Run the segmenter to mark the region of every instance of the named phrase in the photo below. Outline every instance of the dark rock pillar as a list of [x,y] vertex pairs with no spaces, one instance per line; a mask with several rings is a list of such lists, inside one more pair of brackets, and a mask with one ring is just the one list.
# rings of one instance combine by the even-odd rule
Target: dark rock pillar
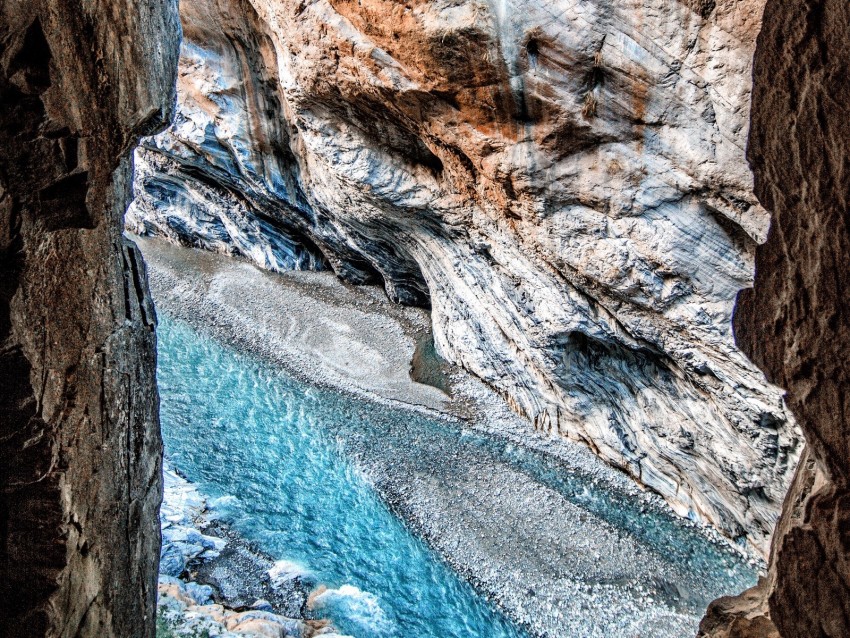
[[759,588],[738,599],[724,599],[713,604],[703,625],[704,635],[730,638],[778,635],[787,638],[845,638],[850,635],[850,212],[850,4],[843,0],[768,1],[756,53],[749,158],[755,174],[757,197],[774,215],[769,241],[758,249],[755,288],[741,295],[735,317],[736,340],[774,383],[788,389],[787,401],[804,431],[808,445],[774,536],[769,577]]
[[142,259],[136,248],[122,237],[122,217],[131,196],[131,153],[139,138],[163,126],[171,118],[179,39],[176,0],[8,0],[0,3],[0,636],[124,637],[153,636],[159,539],[158,508],[161,497],[161,445],[155,377],[155,316],[150,302]]

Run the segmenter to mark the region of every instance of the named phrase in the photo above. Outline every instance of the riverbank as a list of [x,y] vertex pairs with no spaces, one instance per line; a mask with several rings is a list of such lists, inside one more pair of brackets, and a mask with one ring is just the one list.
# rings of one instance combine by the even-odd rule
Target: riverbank
[[157,622],[159,638],[195,638],[199,636],[234,638],[249,636],[276,638],[352,638],[339,635],[330,622],[311,613],[309,609],[309,595],[318,587],[306,571],[286,561],[276,561],[255,544],[248,541],[217,517],[215,499],[211,500],[177,472],[166,459],[164,469],[164,495],[160,515],[163,541],[161,554]]
[[[675,517],[658,498],[642,492],[622,474],[604,465],[583,447],[538,434],[491,391],[469,375],[437,367],[439,385],[451,389],[451,397],[435,387],[414,382],[408,373],[419,343],[427,343],[428,315],[424,311],[390,305],[377,288],[349,288],[327,273],[268,274],[229,258],[182,249],[152,240],[139,241],[150,267],[152,289],[159,311],[182,320],[236,350],[248,352],[307,381],[395,409],[411,410],[422,417],[383,422],[373,415],[358,426],[337,426],[345,452],[361,466],[385,501],[452,566],[512,618],[540,636],[683,636],[693,633],[707,601],[752,582],[755,572],[739,556],[704,531]],[[425,366],[433,383],[435,366]]]

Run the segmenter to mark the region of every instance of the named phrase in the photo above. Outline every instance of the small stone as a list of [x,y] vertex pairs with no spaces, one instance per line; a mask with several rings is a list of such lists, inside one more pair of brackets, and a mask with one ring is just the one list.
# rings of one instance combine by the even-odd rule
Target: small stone
[[273,612],[274,610],[270,602],[264,599],[257,599],[251,606],[251,608],[257,610],[262,611]]
[[189,582],[184,585],[184,591],[193,599],[200,605],[206,605],[212,603],[213,590],[212,586],[200,584],[193,582]]
[[185,569],[185,561],[183,553],[174,545],[169,544],[163,546],[160,559],[160,573],[167,576],[178,577],[182,574]]

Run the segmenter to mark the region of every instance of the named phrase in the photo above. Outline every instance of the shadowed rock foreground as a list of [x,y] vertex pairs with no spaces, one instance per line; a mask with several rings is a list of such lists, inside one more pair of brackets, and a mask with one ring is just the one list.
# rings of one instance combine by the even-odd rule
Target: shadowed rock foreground
[[775,216],[768,243],[758,249],[755,289],[742,295],[735,317],[736,340],[774,382],[788,389],[788,404],[801,425],[808,443],[774,536],[769,577],[760,586],[737,599],[724,599],[711,606],[701,635],[719,638],[837,638],[850,635],[850,365],[850,284],[848,280],[850,183],[845,172],[850,136],[850,4],[831,0],[792,3],[769,1],[756,56],[750,156],[760,200]]
[[29,0],[0,4],[0,636],[12,638],[46,637],[153,637],[159,533],[157,513],[161,496],[161,447],[155,379],[155,317],[148,293],[143,261],[135,246],[122,238],[122,217],[131,196],[131,153],[139,137],[153,133],[171,120],[179,28],[175,2],[158,0],[136,2]]

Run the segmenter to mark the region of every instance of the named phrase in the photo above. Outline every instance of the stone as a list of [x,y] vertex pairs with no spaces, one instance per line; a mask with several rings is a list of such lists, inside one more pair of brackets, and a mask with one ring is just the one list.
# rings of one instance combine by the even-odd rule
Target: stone
[[159,533],[158,509],[161,496],[161,447],[155,374],[155,314],[149,297],[144,264],[134,244],[122,238],[122,218],[132,195],[132,152],[140,137],[153,134],[172,119],[180,27],[176,0],[105,1],[31,0],[4,2],[0,8],[0,637],[153,637]]
[[776,389],[735,346],[729,321],[738,291],[751,285],[756,246],[767,238],[769,215],[758,202],[745,156],[755,42],[764,0],[701,2],[642,0],[589,2],[446,0],[399,3],[388,0],[185,0],[180,7],[186,37],[181,48],[178,115],[170,130],[145,141],[137,156],[136,200],[126,219],[132,231],[239,256],[270,270],[329,267],[350,283],[382,283],[392,300],[431,307],[437,353],[496,387],[539,430],[577,440],[661,495],[681,514],[707,523],[764,554],[801,449],[801,436]]
[[186,560],[183,553],[180,548],[174,545],[165,545],[160,555],[159,570],[159,574],[174,577],[179,577],[184,571],[186,567]]
[[244,611],[236,611],[219,604],[211,604],[210,599],[212,588],[194,583],[173,582],[165,582],[161,579],[159,587],[161,618],[168,625],[175,635],[196,635],[219,636],[223,638],[237,638],[241,636],[255,636],[259,638],[311,637],[315,633],[308,630],[309,625],[303,621],[284,617],[269,611],[258,610]]
[[711,603],[701,624],[699,637],[726,638],[781,638],[774,624],[764,612],[765,599],[767,584],[766,579],[760,579],[759,584],[740,595],[721,598]]
[[184,586],[185,591],[198,605],[204,605],[212,603],[213,590],[212,586],[200,584],[193,582],[187,582]]
[[[850,4],[829,0],[793,3],[768,0],[755,58],[753,107],[749,157],[756,179],[756,194],[774,218],[768,241],[757,250],[755,288],[742,294],[735,315],[735,335],[742,348],[765,371],[772,382],[787,389],[787,400],[805,435],[807,448],[799,465],[773,539],[769,574],[758,599],[762,619],[771,621],[783,638],[836,638],[850,635],[850,382],[850,305],[847,258],[850,253],[850,186],[845,173],[845,159],[850,147],[850,67]],[[751,638],[762,635],[745,631],[730,633],[729,627],[737,622],[734,614],[718,617],[710,608],[701,636]]]
[[285,560],[278,560],[267,572],[272,587],[277,588],[289,587],[291,582],[296,579],[309,579],[311,576],[310,572],[303,566],[291,561]]

